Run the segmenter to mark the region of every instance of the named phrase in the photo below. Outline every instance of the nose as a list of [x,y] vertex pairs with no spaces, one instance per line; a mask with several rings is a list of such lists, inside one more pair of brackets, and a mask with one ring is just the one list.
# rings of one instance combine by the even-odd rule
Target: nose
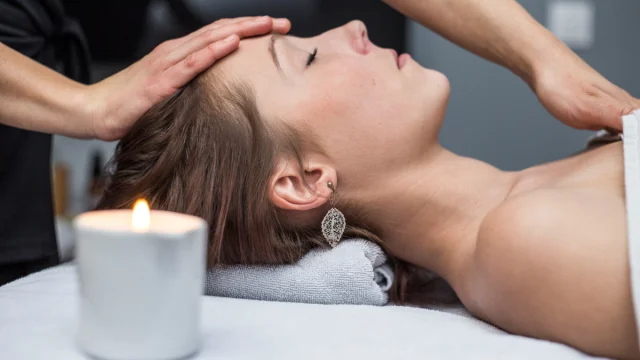
[[365,55],[370,51],[372,45],[368,37],[366,25],[362,21],[358,20],[354,20],[346,24],[344,27],[352,46],[356,52]]

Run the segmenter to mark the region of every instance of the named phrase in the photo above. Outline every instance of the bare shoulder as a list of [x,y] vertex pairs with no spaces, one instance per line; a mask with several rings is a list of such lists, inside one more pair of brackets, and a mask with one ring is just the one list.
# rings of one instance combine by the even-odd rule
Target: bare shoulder
[[[524,250],[531,255],[545,255],[543,259],[531,258],[537,262],[548,260],[568,260],[555,257],[569,256],[572,258],[591,251],[598,246],[609,249],[616,243],[618,248],[625,250],[626,242],[625,200],[613,194],[595,190],[558,188],[538,190],[523,194],[508,200],[488,214],[482,223],[478,236],[477,256],[482,257],[493,254],[493,250],[522,257],[520,251]],[[620,261],[626,259],[626,252],[622,251],[616,255]]]
[[515,333],[563,342],[593,353],[626,357],[630,354],[637,355],[636,331],[632,308],[626,246],[626,225],[624,200],[612,193],[595,189],[581,189],[551,188],[523,194],[508,200],[489,214],[484,220],[479,231],[473,266],[469,296],[473,298],[473,310],[479,316]]
[[474,256],[476,277],[497,286],[504,286],[516,291],[512,296],[520,296],[520,285],[528,285],[523,280],[535,284],[546,284],[550,275],[555,279],[568,276],[562,269],[566,269],[566,265],[584,257],[595,257],[590,261],[597,261],[596,257],[607,255],[611,261],[626,265],[626,229],[624,203],[605,195],[580,191],[561,189],[547,189],[533,191],[509,199],[486,216],[480,227]]

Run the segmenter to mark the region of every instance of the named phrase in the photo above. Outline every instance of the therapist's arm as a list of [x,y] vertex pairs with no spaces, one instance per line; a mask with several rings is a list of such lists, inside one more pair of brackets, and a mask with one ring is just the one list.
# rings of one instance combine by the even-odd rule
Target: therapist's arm
[[259,35],[272,31],[287,33],[290,27],[289,21],[284,19],[275,20],[265,17],[255,18],[223,19],[182,38],[168,41],[159,46],[141,60],[122,71],[100,82],[88,86],[73,81],[40,64],[0,43],[0,123],[18,128],[79,138],[96,138],[104,140],[116,140],[123,136],[141,115],[152,106],[174,93],[215,62],[237,48],[241,37]]
[[84,98],[86,87],[65,77],[0,43],[0,123],[19,128],[49,133],[53,133],[83,138],[92,137],[92,126],[87,102]]
[[383,0],[389,5],[453,42],[478,55],[508,68],[529,84],[545,107],[557,118],[569,125],[578,128],[594,129],[606,127],[621,129],[620,116],[630,113],[634,108],[640,108],[640,101],[602,77],[531,16],[515,0]]

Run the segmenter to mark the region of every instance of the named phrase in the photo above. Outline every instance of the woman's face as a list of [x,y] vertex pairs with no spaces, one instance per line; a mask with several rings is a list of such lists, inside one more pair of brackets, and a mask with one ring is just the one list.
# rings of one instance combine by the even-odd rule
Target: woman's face
[[377,171],[412,160],[423,155],[426,149],[437,140],[437,133],[444,115],[449,93],[449,82],[442,74],[422,67],[407,56],[398,57],[393,50],[377,47],[368,39],[365,25],[359,21],[354,21],[311,38],[273,35],[243,40],[238,51],[222,61],[219,66],[228,77],[250,83],[255,92],[259,111],[268,121],[286,121],[296,129],[313,133],[316,141],[341,175],[347,176]]

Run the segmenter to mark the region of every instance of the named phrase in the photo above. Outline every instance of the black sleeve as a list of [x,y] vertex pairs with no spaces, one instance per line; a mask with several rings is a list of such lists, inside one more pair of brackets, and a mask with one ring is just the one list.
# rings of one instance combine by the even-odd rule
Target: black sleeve
[[[51,185],[51,135],[18,129],[0,125],[0,265],[40,259],[57,254],[53,212],[53,203]],[[90,64],[88,48],[80,27],[66,16],[61,3],[57,0],[0,0],[0,42],[49,67],[61,72],[67,76],[84,83],[90,82]]]

